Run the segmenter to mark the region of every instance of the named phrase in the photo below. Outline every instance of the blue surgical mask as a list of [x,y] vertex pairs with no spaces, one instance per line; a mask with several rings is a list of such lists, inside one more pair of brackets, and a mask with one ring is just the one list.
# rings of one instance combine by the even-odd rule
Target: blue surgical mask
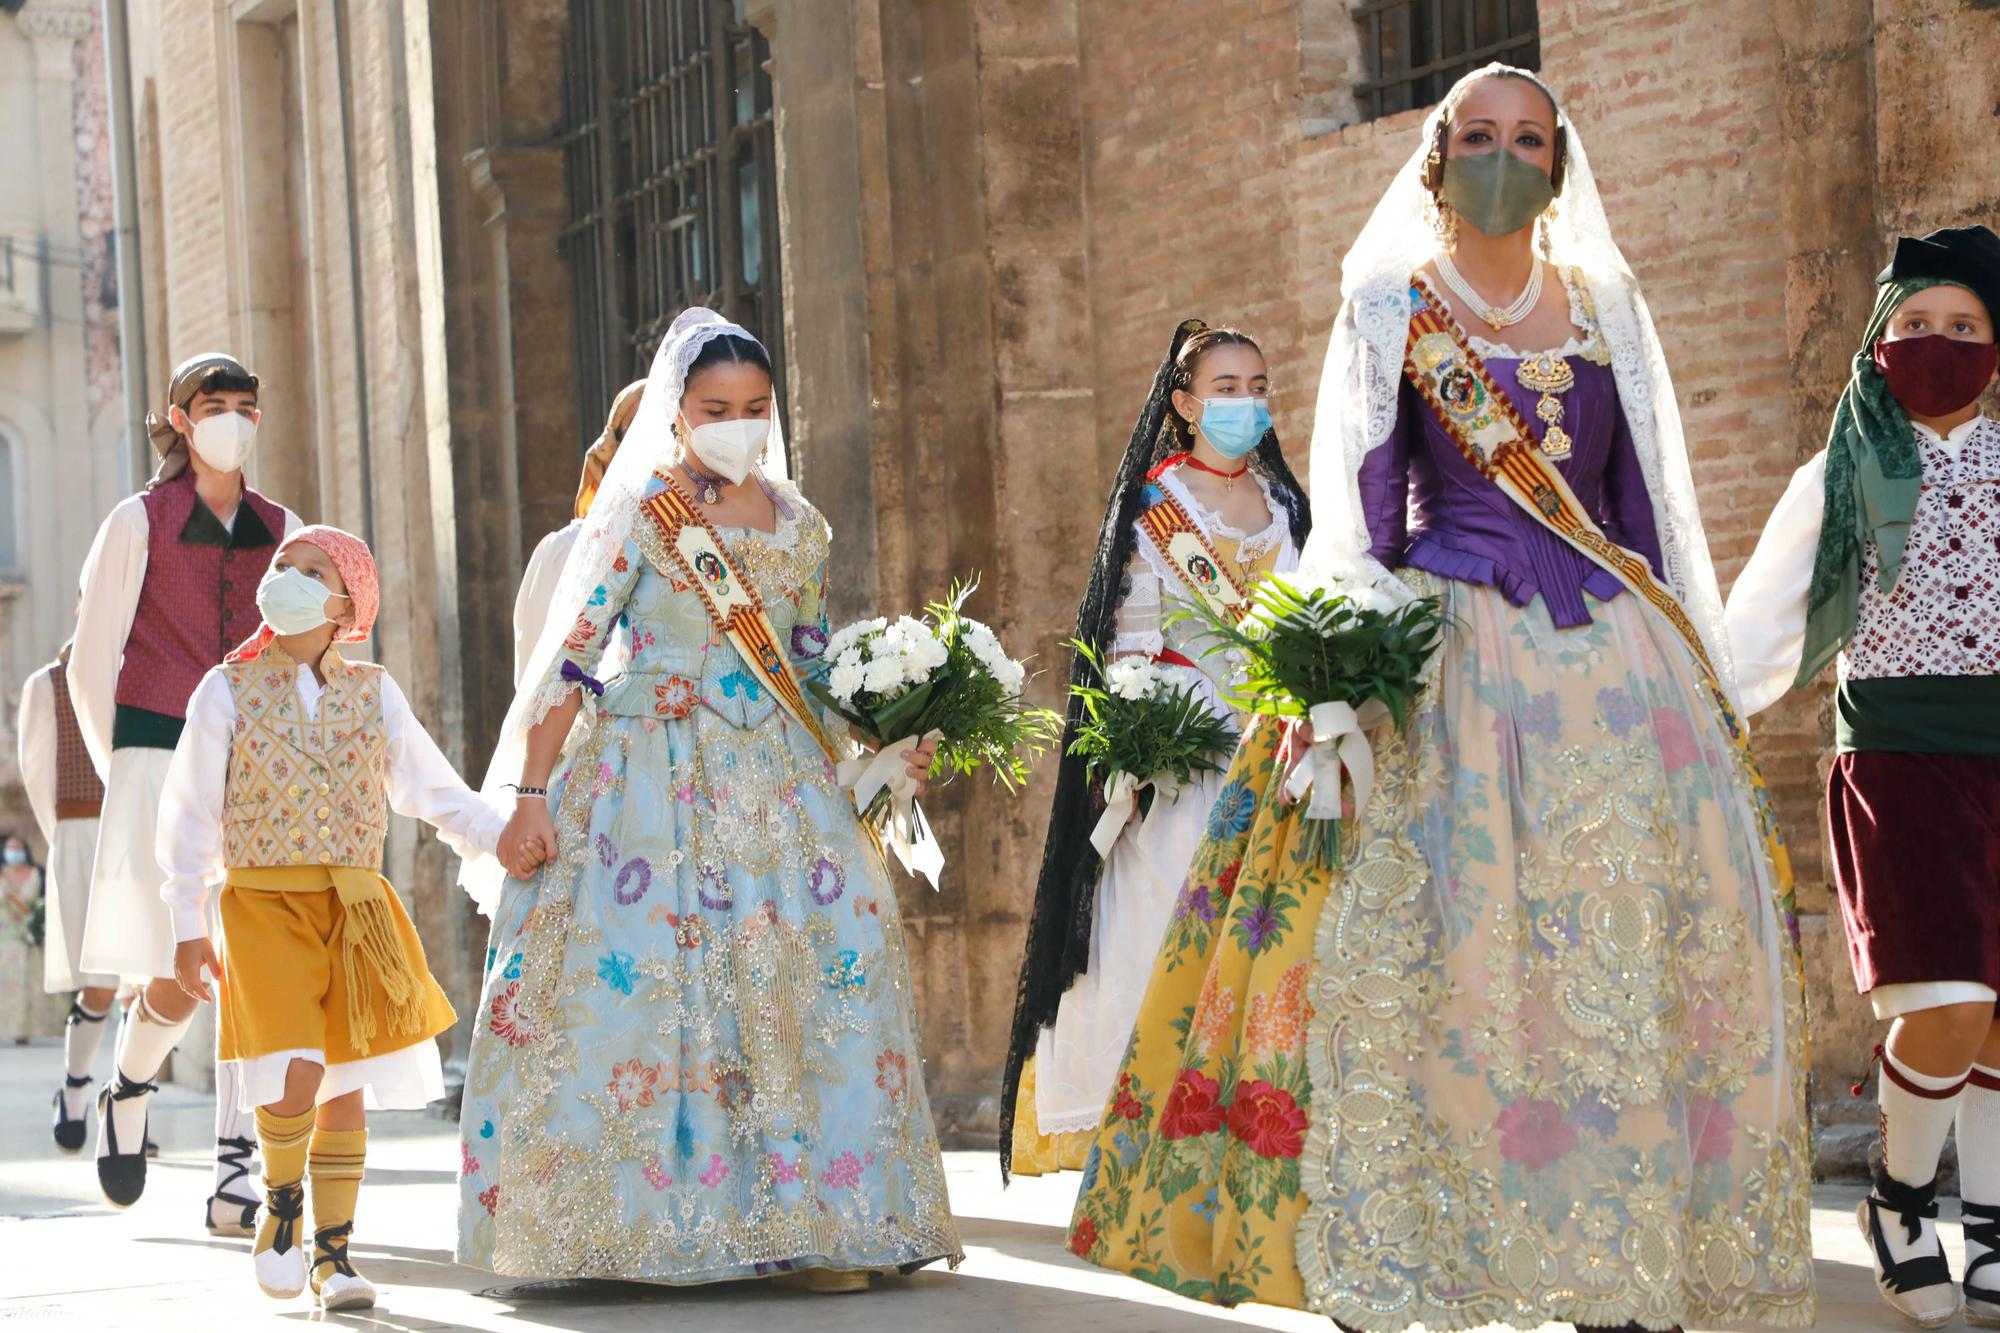
[[1199,424],[1201,434],[1218,452],[1231,459],[1241,458],[1252,452],[1271,429],[1272,420],[1265,397],[1249,398],[1223,398],[1203,400],[1203,411]]
[[29,855],[25,848],[9,846],[0,855],[0,859],[4,859],[5,864],[17,866],[27,864]]

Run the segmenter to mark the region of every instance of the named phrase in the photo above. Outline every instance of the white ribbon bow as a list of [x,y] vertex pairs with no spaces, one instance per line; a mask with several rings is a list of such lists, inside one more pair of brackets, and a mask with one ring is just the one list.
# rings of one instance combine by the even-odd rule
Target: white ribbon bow
[[1366,733],[1390,717],[1387,707],[1378,700],[1369,700],[1358,710],[1345,702],[1328,702],[1315,705],[1308,710],[1313,741],[1285,781],[1284,794],[1293,804],[1311,794],[1305,813],[1310,819],[1339,819],[1343,771],[1354,785],[1356,814],[1365,810],[1374,780],[1374,758]]
[[1102,859],[1107,859],[1126,825],[1135,816],[1140,789],[1149,784],[1153,786],[1155,809],[1160,801],[1172,801],[1180,791],[1180,784],[1164,774],[1143,780],[1119,769],[1113,772],[1106,781],[1106,808],[1092,831],[1090,843]]
[[838,783],[852,791],[857,809],[865,818],[878,794],[886,790],[890,797],[885,839],[907,872],[925,877],[936,891],[945,859],[940,845],[915,799],[917,780],[908,770],[908,755],[921,744],[940,739],[941,732],[933,731],[921,736],[909,736],[888,744],[877,752],[840,762],[835,769]]
[[1105,783],[1106,808],[1089,836],[1091,844],[1101,858],[1108,858],[1125,826],[1135,812],[1139,788],[1142,784],[1133,774],[1121,770],[1112,772]]

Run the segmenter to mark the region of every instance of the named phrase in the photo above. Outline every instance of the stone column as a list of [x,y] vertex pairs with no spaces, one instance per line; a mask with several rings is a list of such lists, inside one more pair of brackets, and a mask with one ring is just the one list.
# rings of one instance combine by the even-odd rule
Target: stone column
[[[34,49],[41,177],[25,190],[27,200],[40,199],[41,216],[34,220],[51,261],[43,266],[44,389],[38,396],[50,435],[30,444],[17,478],[28,497],[61,497],[61,503],[30,503],[17,545],[18,558],[31,575],[33,591],[9,613],[18,616],[19,651],[4,663],[18,682],[65,638],[74,613],[74,581],[104,508],[116,495],[116,458],[97,458],[90,449],[89,369],[84,332],[86,313],[81,272],[75,262],[83,248],[79,214],[77,124],[77,43],[93,34],[93,0],[29,0],[14,20]],[[16,264],[37,265],[37,256],[16,254]]]
[[[1870,310],[1881,251],[1877,230],[1875,114],[1870,92],[1873,73],[1871,0],[1775,0],[1774,15],[1780,39],[1780,131],[1787,147],[1779,180],[1786,256],[1785,329],[1791,366],[1792,433],[1761,445],[1801,464],[1822,448],[1835,404],[1848,379],[1850,358]],[[1807,977],[1806,991],[1815,1067],[1832,1074],[1815,1080],[1816,1152],[1822,1169],[1836,1175],[1865,1175],[1867,1147],[1877,1136],[1872,1107],[1852,1104],[1846,1073],[1863,1069],[1878,1026],[1866,1001],[1856,994],[1824,844],[1822,802],[1832,737],[1831,670],[1817,687],[1794,692],[1755,721],[1756,744],[1793,856]],[[1774,504],[1782,484],[1774,477],[1762,483]]]
[[[748,14],[773,43],[792,433],[802,486],[835,526],[834,618],[913,611],[959,576],[983,579],[972,608],[1045,673],[1032,689],[1042,702],[1059,702],[1068,658],[1057,648],[1073,617],[1075,552],[1090,549],[1100,515],[1089,343],[1075,0],[1020,4],[866,0],[841,7],[800,0],[753,0]],[[936,791],[927,803],[949,858],[941,893],[896,874],[925,1040],[929,1091],[943,1133],[985,1146],[997,1117],[996,1088],[1049,796],[1044,782],[1011,797],[977,775]]]

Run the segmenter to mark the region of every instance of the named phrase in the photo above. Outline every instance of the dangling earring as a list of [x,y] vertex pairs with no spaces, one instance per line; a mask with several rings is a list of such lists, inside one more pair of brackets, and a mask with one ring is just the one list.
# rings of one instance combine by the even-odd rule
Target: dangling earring
[[1441,252],[1449,254],[1454,252],[1458,233],[1458,216],[1454,210],[1433,194],[1427,197],[1426,208],[1430,223],[1437,238]]
[[1553,227],[1558,216],[1558,203],[1553,200],[1537,218],[1541,249],[1544,257],[1553,262]]

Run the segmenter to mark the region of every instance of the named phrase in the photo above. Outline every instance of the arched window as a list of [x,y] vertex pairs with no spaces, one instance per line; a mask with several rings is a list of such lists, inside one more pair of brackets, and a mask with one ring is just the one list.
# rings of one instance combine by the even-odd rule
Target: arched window
[[674,317],[689,305],[706,304],[758,334],[780,364],[783,350],[772,93],[767,42],[745,22],[742,0],[571,0],[565,75],[564,151],[570,219],[561,239],[573,286],[580,437],[594,438],[619,387],[646,374],[653,351]]

